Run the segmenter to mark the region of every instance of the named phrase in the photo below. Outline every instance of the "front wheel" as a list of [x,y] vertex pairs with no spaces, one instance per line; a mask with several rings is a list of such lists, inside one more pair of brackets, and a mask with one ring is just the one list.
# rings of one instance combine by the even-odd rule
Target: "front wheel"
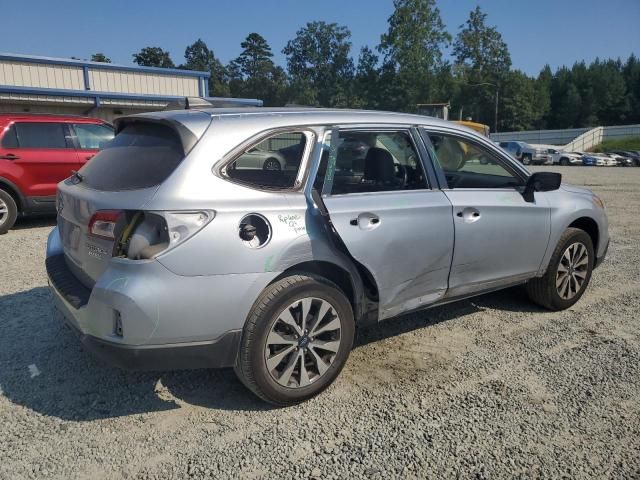
[[594,263],[594,249],[591,238],[587,233],[582,230],[574,228],[568,228],[561,237],[552,256],[547,270],[544,276],[530,280],[526,286],[529,297],[537,304],[554,311],[566,309],[575,304],[582,296],[590,280]]
[[562,166],[569,166],[569,160],[566,158],[562,158],[561,160],[560,158],[559,164]]
[[287,277],[269,286],[256,301],[247,319],[235,368],[236,373],[245,386],[265,401],[280,406],[292,405],[306,400],[320,393],[334,381],[345,364],[352,348],[355,326],[350,302],[336,285],[323,278],[301,274]]
[[523,155],[522,159],[522,163],[525,165],[530,165],[531,163],[531,156],[527,155]]

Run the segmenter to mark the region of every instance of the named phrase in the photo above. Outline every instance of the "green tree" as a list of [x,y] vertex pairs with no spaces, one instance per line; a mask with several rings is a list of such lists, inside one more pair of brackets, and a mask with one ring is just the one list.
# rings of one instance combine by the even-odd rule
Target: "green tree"
[[640,62],[636,56],[632,54],[627,60],[622,69],[627,91],[627,103],[630,109],[629,118],[629,123],[640,123]]
[[[491,125],[495,123],[495,102],[502,85],[510,71],[511,60],[508,48],[501,35],[495,27],[486,25],[487,14],[481,11],[480,7],[476,7],[470,14],[465,24],[461,25],[453,46],[453,55],[457,72],[463,81],[460,93],[465,100],[465,110],[473,112],[474,120]],[[511,78],[515,81],[521,77],[516,77]]]
[[354,81],[354,94],[352,107],[372,109],[380,108],[380,80],[379,57],[367,46],[361,48],[358,60]]
[[574,82],[572,71],[566,67],[562,67],[555,73],[551,86],[551,107],[550,123],[549,127],[554,128],[570,128],[579,127],[580,123],[582,99],[578,88]]
[[540,113],[536,104],[536,97],[538,93],[536,89],[536,81],[519,70],[514,70],[505,74],[503,78],[501,101],[499,109],[499,131],[514,131],[534,129],[540,117]]
[[185,63],[178,68],[199,71],[210,72],[209,83],[209,95],[214,96],[221,96],[225,97],[230,95],[230,91],[227,79],[227,73],[223,65],[215,56],[213,50],[209,49],[205,42],[200,38],[191,45],[185,48]]
[[240,68],[241,72],[245,78],[250,77],[257,77],[263,74],[274,66],[272,59],[273,55],[271,48],[266,40],[259,34],[254,32],[249,34],[241,44],[242,52],[234,61]]
[[135,63],[141,66],[168,68],[175,68],[175,63],[171,60],[169,52],[165,51],[159,47],[145,47],[140,52],[132,54]]
[[296,37],[288,42],[283,51],[287,58],[287,67],[291,82],[291,100],[296,103],[309,105],[330,106],[339,106],[349,102],[349,90],[354,68],[350,53],[351,44],[349,40],[351,34],[347,27],[320,21],[308,23],[296,33]]
[[508,47],[495,27],[486,25],[487,14],[481,11],[480,7],[476,7],[470,14],[465,24],[461,25],[460,30],[453,45],[453,56],[457,65],[464,67],[464,73],[468,76],[469,80],[474,82],[491,81],[499,81],[509,70],[511,66],[511,59]]
[[101,53],[94,53],[91,57],[91,61],[95,62],[108,63],[112,63],[110,58],[108,58],[105,54]]
[[548,128],[549,118],[551,111],[551,86],[553,79],[553,74],[549,65],[545,65],[539,74],[535,82],[535,102],[534,106],[537,110],[535,124],[535,129],[544,129]]
[[257,33],[251,33],[241,44],[243,50],[239,56],[228,65],[227,69],[229,73],[231,92],[233,96],[238,96],[258,98],[264,101],[265,106],[278,106],[286,103],[287,87],[287,81],[285,71],[280,67],[275,65],[272,60],[273,54],[269,45],[265,39]]
[[382,93],[386,108],[408,111],[415,110],[416,104],[443,100],[433,98],[435,91],[433,80],[443,65],[443,49],[451,42],[451,37],[446,30],[434,0],[394,0],[394,11],[388,20],[388,31],[382,35],[378,50],[383,56],[383,65],[381,73]]
[[601,61],[597,59],[589,66],[589,74],[593,91],[594,104],[593,113],[597,118],[598,125],[613,125],[622,123],[626,123],[629,119],[630,109],[630,105],[627,93],[627,87],[624,76],[622,62],[613,60]]

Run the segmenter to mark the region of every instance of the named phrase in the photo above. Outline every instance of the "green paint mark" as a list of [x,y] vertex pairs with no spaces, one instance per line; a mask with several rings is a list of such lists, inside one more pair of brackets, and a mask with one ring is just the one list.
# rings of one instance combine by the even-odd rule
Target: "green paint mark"
[[271,271],[272,267],[273,255],[270,255],[270,256],[266,258],[264,265],[264,272],[268,272]]

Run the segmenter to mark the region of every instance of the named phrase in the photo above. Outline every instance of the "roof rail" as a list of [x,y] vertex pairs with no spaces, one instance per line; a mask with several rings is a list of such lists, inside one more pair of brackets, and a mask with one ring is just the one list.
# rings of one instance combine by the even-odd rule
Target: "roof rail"
[[263,107],[263,101],[256,99],[235,98],[213,97],[186,97],[177,101],[170,102],[165,108],[165,110],[184,110],[209,108],[236,107]]

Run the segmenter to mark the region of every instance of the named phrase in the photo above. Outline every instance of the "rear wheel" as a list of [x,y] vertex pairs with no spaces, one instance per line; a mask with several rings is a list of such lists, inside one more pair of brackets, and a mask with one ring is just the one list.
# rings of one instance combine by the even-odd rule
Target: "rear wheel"
[[18,212],[16,203],[12,196],[5,191],[0,189],[0,234],[5,234],[14,224],[17,218],[17,214]]
[[590,280],[594,263],[594,250],[590,235],[582,230],[574,228],[568,228],[561,237],[552,256],[547,270],[544,276],[530,280],[526,286],[529,297],[536,303],[551,310],[561,310],[571,307],[581,298]]
[[267,402],[280,406],[296,404],[319,394],[335,380],[346,362],[352,347],[355,328],[350,302],[336,285],[322,278],[302,274],[287,277],[269,286],[258,299],[250,312],[243,334],[235,370],[241,381],[254,393]]

